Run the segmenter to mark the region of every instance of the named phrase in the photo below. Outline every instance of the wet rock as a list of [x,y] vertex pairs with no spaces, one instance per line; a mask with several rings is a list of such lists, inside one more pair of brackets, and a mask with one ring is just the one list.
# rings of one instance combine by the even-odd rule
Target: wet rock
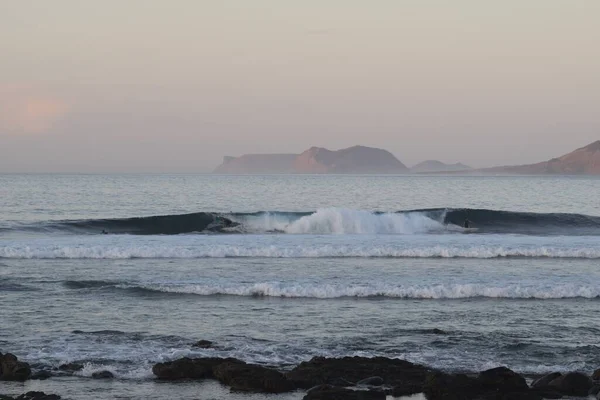
[[77,363],[73,362],[74,363],[69,363],[60,365],[58,368],[59,370],[69,372],[74,372],[82,370],[85,367],[81,364]]
[[213,367],[213,375],[222,383],[229,386],[235,391],[270,393],[281,393],[296,390],[292,382],[288,381],[284,375],[278,371],[260,366],[256,365],[239,363],[240,362],[225,362]]
[[391,389],[386,393],[394,397],[408,396],[419,393],[423,392],[423,385],[406,384],[408,385],[396,386]]
[[422,391],[426,394],[428,400],[460,400],[473,399],[483,392],[482,384],[478,379],[462,374],[447,374],[440,372],[432,372],[427,375]]
[[433,372],[428,375],[423,390],[426,395],[428,400],[487,400],[542,400],[542,396],[539,392],[531,391],[522,377],[509,369],[503,367],[481,372],[476,378],[461,374],[447,374],[440,372]]
[[505,392],[516,392],[525,391],[529,388],[524,378],[506,367],[500,367],[484,371],[479,374],[478,379],[482,386],[487,389],[494,389],[501,390]]
[[[525,391],[521,392],[511,392],[503,394],[500,398],[503,400],[542,400],[544,399],[542,395],[538,393],[529,391]],[[495,399],[498,397],[494,397],[494,392],[489,395],[491,399]]]
[[588,392],[588,396],[596,396],[599,392],[600,394],[600,385],[595,385],[591,387]]
[[343,378],[336,378],[329,382],[329,384],[333,386],[346,387],[356,386],[356,383],[355,383]]
[[551,381],[548,386],[555,388],[562,393],[566,395],[577,396],[586,396],[593,385],[592,380],[587,375],[577,372],[570,372]]
[[35,380],[44,380],[49,378],[53,376],[53,375],[50,371],[46,370],[41,370],[31,375],[30,379]]
[[61,398],[60,396],[52,394],[45,394],[44,392],[34,391],[30,391],[15,398],[14,400],[60,400]]
[[366,378],[358,382],[357,381],[357,386],[379,386],[383,385],[384,381],[382,377],[377,376],[372,377]]
[[370,377],[376,376],[381,377],[389,386],[400,386],[408,384],[422,385],[429,370],[425,367],[411,363],[407,361],[382,357],[369,358],[361,357],[328,358],[322,357],[316,357],[307,362],[303,362],[286,374],[287,378],[300,388],[309,388],[323,384],[335,384],[340,378],[346,381],[357,382]]
[[551,381],[552,382],[555,379],[561,376],[562,376],[562,374],[558,372],[554,372],[546,375],[534,381],[531,385],[532,388],[536,388],[547,387]]
[[385,400],[386,396],[383,392],[373,391],[366,391],[352,390],[330,385],[320,385],[311,389],[303,398],[303,400]]
[[31,375],[31,370],[30,365],[24,362],[20,362],[14,354],[8,353],[4,354],[0,353],[0,381],[24,381],[28,379]]
[[205,349],[212,348],[214,347],[214,343],[212,341],[204,340],[199,340],[199,341],[192,345],[192,347],[200,348]]
[[593,381],[600,381],[600,369],[596,369],[593,373],[591,378],[592,378]]
[[245,364],[242,361],[230,358],[225,359],[221,358],[201,358],[191,359],[186,357],[184,358],[169,362],[155,364],[152,369],[153,373],[157,376],[158,379],[169,380],[194,379],[200,379],[213,378],[213,368],[222,363],[227,362]]
[[540,395],[543,399],[559,399],[563,397],[562,393],[558,391],[555,389],[548,387],[544,387],[542,388],[533,388],[528,391],[531,393],[536,393]]
[[112,372],[104,370],[105,371],[100,371],[92,373],[91,377],[94,379],[110,379],[114,378],[114,374]]

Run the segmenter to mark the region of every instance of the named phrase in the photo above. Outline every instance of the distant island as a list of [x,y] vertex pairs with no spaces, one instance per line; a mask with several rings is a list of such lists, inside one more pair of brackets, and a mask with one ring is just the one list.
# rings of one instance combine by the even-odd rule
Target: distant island
[[571,175],[600,175],[600,139],[586,146],[564,155],[550,160],[533,164],[529,164],[516,166],[507,166],[479,169],[478,172],[488,174],[548,174]]
[[386,150],[362,146],[354,146],[349,148],[333,151],[318,147],[312,147],[300,154],[249,154],[238,157],[224,157],[223,163],[215,169],[215,173],[235,174],[270,173],[327,174],[399,174],[408,173],[409,169],[393,155]]
[[248,154],[237,157],[225,156],[222,163],[213,172],[220,174],[405,174],[409,173],[422,174],[438,174],[442,173],[457,174],[501,174],[516,175],[523,174],[600,175],[600,140],[565,155],[546,161],[533,164],[474,169],[462,163],[446,164],[437,160],[427,160],[409,168],[387,150],[363,146],[355,146],[335,151],[319,147],[313,147],[299,154]]

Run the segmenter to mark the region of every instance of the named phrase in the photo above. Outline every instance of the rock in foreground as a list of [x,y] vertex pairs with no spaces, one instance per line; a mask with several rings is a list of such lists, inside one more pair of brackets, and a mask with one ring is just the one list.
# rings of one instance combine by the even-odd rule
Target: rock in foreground
[[4,354],[0,353],[0,380],[7,381],[24,381],[28,379],[31,375],[31,370],[30,365],[24,362],[20,362],[14,354],[8,353]]
[[318,385],[327,384],[335,386],[348,386],[339,384],[339,382],[350,382],[355,383],[374,376],[381,377],[385,385],[393,386],[414,385],[422,386],[429,370],[425,367],[402,360],[379,357],[372,358],[356,357],[333,358],[315,357],[309,361],[302,363],[285,375],[298,387],[307,389]]
[[256,365],[249,364],[233,358],[224,359],[220,358],[199,358],[195,359],[183,358],[170,362],[156,364],[153,368],[153,372],[159,379],[170,380],[193,379],[215,379],[237,391],[269,393],[280,393],[294,390],[295,387],[281,372]]
[[593,385],[592,380],[587,375],[577,372],[571,372],[564,375],[560,376],[553,380],[547,385],[550,387],[555,388],[560,392],[566,395],[577,396],[586,396]]
[[304,396],[303,400],[385,400],[386,396],[383,392],[375,391],[364,391],[352,390],[330,385],[321,385],[312,389]]
[[239,363],[240,362],[225,362],[213,367],[213,375],[221,382],[226,385],[230,386],[232,390],[239,391],[269,393],[281,393],[291,391],[296,388],[283,374],[278,371],[256,365]]
[[234,359],[212,358],[199,358],[191,359],[186,357],[171,362],[159,363],[153,366],[152,371],[159,379],[168,380],[197,379],[201,379],[214,378],[213,369],[216,366],[224,362],[232,362],[244,364],[242,361]]
[[551,398],[556,398],[555,393],[551,391],[542,391],[538,389],[530,389],[523,377],[507,368],[501,367],[481,372],[476,378],[462,374],[448,374],[440,372],[433,372],[428,375],[424,387],[424,391],[428,400],[469,400],[473,399],[506,400],[541,400],[547,395]]

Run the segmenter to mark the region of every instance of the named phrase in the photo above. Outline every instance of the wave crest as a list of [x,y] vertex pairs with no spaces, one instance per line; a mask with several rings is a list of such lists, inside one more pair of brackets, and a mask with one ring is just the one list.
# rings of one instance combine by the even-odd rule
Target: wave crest
[[110,290],[124,290],[143,295],[148,293],[177,294],[208,296],[222,295],[254,297],[304,298],[329,299],[349,297],[364,298],[371,298],[380,297],[402,299],[456,299],[479,298],[520,299],[559,299],[582,298],[594,299],[600,297],[600,285],[583,285],[565,284],[530,286],[514,284],[496,286],[470,283],[458,284],[415,285],[369,284],[347,285],[301,283],[257,282],[259,283],[222,285],[214,284],[177,284],[155,283],[121,283],[110,286]]

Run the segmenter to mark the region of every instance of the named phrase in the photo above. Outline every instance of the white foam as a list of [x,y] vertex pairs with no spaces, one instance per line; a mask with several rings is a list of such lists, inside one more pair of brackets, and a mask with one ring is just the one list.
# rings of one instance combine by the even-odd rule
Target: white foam
[[378,214],[368,211],[334,208],[318,209],[315,213],[292,222],[283,229],[286,233],[303,234],[407,234],[424,233],[434,231],[442,231],[447,228],[441,223],[425,216],[423,213],[384,213]]
[[262,258],[361,258],[371,257],[398,258],[474,258],[485,259],[503,257],[532,257],[600,259],[600,248],[582,247],[584,248],[530,247],[521,248],[483,245],[479,246],[448,246],[440,245],[403,248],[391,245],[383,246],[373,245],[369,246],[337,245],[298,245],[294,246],[256,245],[247,246],[218,244],[212,245],[194,246],[137,245],[133,243],[129,246],[100,245],[84,246],[28,246],[14,245],[0,246],[0,258],[23,259],[119,259],[142,258],[178,258],[182,259],[205,258],[251,257]]
[[600,298],[600,285],[586,285],[562,284],[531,286],[509,284],[496,286],[480,284],[449,284],[408,286],[398,285],[349,285],[345,286],[324,284],[290,284],[266,282],[250,284],[224,285],[180,284],[143,284],[138,286],[121,284],[121,288],[141,287],[146,289],[169,293],[180,293],[202,295],[206,296],[213,295],[258,296],[296,298],[312,298],[325,299],[347,297],[382,297],[416,299],[458,299],[479,297],[492,298],[527,299]]
[[[439,221],[434,220],[419,212],[405,213],[376,213],[369,211],[339,208],[323,208],[309,215],[298,218],[292,214],[282,213],[273,213],[269,212],[241,217],[228,216],[233,220],[242,224],[242,231],[254,233],[260,233],[278,231],[293,234],[410,234],[445,231],[450,230],[461,230],[454,226],[446,226]],[[440,221],[443,221],[443,214]]]
[[559,248],[551,247],[515,248],[499,246],[472,246],[468,247],[448,246],[422,246],[410,248],[400,248],[393,246],[360,246],[338,245],[293,246],[279,247],[274,245],[258,246],[215,245],[198,247],[176,246],[157,246],[134,245],[130,246],[44,246],[39,247],[19,246],[0,246],[0,258],[29,259],[119,259],[142,258],[220,258],[233,257],[284,258],[322,258],[345,257],[359,258],[370,257],[405,258],[476,258],[485,259],[503,257],[532,257],[600,259],[600,248]]
[[93,374],[97,372],[108,371],[112,373],[115,378],[120,379],[131,379],[133,380],[150,379],[154,377],[150,366],[147,365],[143,366],[137,366],[132,369],[120,369],[113,365],[107,364],[109,365],[93,363],[83,363],[83,369],[74,373],[74,375],[85,377],[92,377]]

